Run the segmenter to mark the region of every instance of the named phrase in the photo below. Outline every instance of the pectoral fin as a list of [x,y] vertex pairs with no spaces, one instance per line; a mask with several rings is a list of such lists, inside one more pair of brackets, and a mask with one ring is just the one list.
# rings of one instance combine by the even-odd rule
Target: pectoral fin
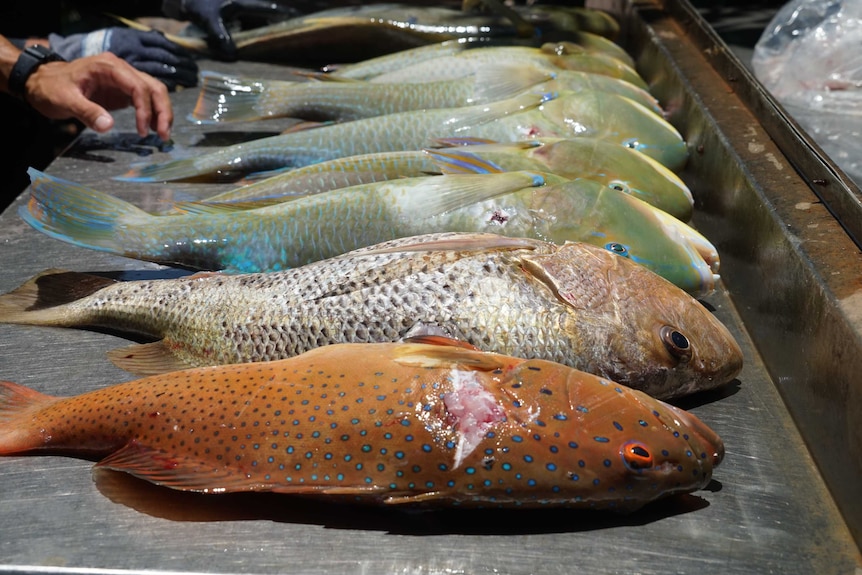
[[157,375],[190,368],[195,366],[178,358],[165,343],[163,339],[156,342],[141,344],[135,344],[112,350],[107,353],[108,359],[119,368],[139,376]]
[[120,449],[97,463],[96,467],[124,472],[155,484],[182,491],[191,491],[209,493],[222,493],[269,490],[271,486],[251,479],[238,469],[221,465],[216,465],[186,456],[172,454],[132,441]]

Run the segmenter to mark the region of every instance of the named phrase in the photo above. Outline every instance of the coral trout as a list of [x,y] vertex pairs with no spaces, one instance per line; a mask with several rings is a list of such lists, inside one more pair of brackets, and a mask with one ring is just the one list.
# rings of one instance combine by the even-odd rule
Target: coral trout
[[68,398],[51,397],[9,382],[0,382],[0,455],[49,452],[100,457],[96,467],[121,471],[165,487],[206,493],[269,492],[392,505],[520,507],[563,506],[632,511],[660,497],[703,489],[725,453],[721,438],[696,416],[609,381],[552,362],[520,359],[467,349],[448,343],[442,345],[415,343],[330,345],[289,360],[188,370],[124,383]]
[[743,355],[729,330],[695,299],[642,266],[587,244],[571,243],[559,246],[539,241],[482,234],[439,234],[395,240],[286,272],[238,275],[202,274],[176,279],[119,282],[87,274],[54,271],[43,274],[0,298],[0,323],[74,327],[93,326],[152,336],[160,341],[116,349],[109,356],[119,367],[138,374],[154,374],[187,367],[281,359],[332,343],[386,342],[416,335],[449,335],[488,351],[555,361],[617,381],[663,399],[719,386],[731,380],[741,369]]

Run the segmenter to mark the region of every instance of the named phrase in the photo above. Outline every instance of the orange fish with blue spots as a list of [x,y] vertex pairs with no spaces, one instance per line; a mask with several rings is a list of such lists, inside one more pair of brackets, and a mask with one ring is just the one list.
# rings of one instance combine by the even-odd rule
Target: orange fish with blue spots
[[634,510],[655,499],[704,487],[725,452],[720,438],[695,416],[634,390],[557,363],[482,352],[452,339],[428,337],[401,343],[330,345],[285,360],[191,369],[137,380],[67,398],[51,397],[12,383],[0,383],[0,455],[48,452],[101,457],[97,467],[118,470],[173,489],[213,493],[268,491],[305,496],[322,496],[370,503],[483,506],[566,506]]

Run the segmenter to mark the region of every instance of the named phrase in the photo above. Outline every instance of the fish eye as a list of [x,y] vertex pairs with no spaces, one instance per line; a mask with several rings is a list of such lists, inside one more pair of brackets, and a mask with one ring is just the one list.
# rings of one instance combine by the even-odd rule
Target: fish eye
[[616,254],[624,257],[628,257],[629,251],[627,247],[623,244],[616,242],[612,242],[605,245],[605,249],[606,249]]
[[692,352],[690,343],[686,336],[671,326],[663,326],[660,333],[662,341],[669,352],[681,362],[688,362],[691,358]]
[[635,138],[629,138],[631,139],[627,139],[622,142],[623,146],[632,149],[637,149],[640,145],[639,141]]
[[653,457],[648,447],[644,444],[638,441],[629,441],[622,446],[620,451],[624,465],[630,470],[637,472],[653,467]]
[[623,183],[618,181],[612,181],[609,185],[610,188],[616,191],[622,192],[626,192],[628,191],[628,187]]

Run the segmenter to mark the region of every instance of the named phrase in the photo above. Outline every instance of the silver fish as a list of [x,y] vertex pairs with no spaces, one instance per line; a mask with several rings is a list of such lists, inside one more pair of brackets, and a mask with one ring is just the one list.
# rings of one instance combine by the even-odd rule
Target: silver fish
[[110,357],[121,368],[140,374],[161,373],[184,367],[280,359],[331,343],[395,341],[410,336],[446,336],[465,341],[481,349],[523,357],[553,360],[621,383],[663,399],[723,385],[741,370],[742,354],[731,333],[704,306],[683,291],[639,265],[587,244],[570,243],[560,246],[540,241],[483,234],[449,234],[398,239],[285,272],[238,275],[207,273],[171,280],[120,282],[72,272],[49,272],[0,298],[0,322],[52,326],[97,326],[149,335],[161,341],[118,349]]

